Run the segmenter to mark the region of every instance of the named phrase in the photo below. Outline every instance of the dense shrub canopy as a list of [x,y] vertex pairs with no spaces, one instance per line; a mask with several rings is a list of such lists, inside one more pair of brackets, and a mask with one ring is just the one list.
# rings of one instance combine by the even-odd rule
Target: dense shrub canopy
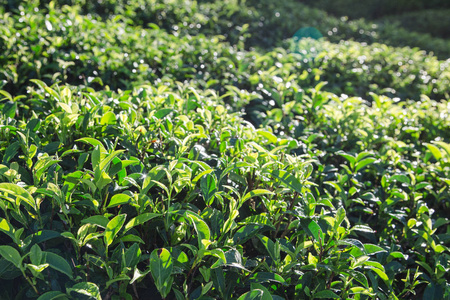
[[[0,299],[6,299],[325,299],[450,299],[449,161],[450,157],[450,78],[449,41],[407,31],[387,21],[381,25],[332,17],[320,10],[295,1],[191,1],[187,0],[79,1],[45,1],[37,2],[0,0]],[[320,39],[298,38],[305,32]]]

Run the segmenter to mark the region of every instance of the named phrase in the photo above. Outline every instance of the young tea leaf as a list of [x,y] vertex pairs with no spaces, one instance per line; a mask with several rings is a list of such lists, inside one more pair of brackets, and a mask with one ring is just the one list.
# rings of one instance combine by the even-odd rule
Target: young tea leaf
[[115,237],[122,227],[126,219],[126,214],[122,214],[115,217],[107,224],[104,235],[104,239],[106,246],[109,246],[113,242]]

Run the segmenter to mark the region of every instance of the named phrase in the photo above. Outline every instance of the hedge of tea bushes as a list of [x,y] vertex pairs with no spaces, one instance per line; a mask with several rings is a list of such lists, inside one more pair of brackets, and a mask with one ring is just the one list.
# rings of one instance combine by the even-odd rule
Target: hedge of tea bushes
[[386,1],[363,0],[357,3],[351,0],[340,0],[336,1],[322,0],[318,1],[306,0],[300,0],[300,2],[325,10],[335,15],[339,16],[346,15],[352,18],[358,18],[375,19],[391,15],[396,16],[400,16],[406,13],[414,13],[426,10],[437,9],[441,10],[443,9],[450,8],[450,4],[448,2],[440,0],[433,0],[429,1],[419,0],[408,1],[402,0],[394,2]]
[[1,183],[2,200],[0,262],[2,266],[2,298],[8,299],[17,294],[24,298],[78,298],[82,294],[96,299],[112,297],[132,298],[158,294],[163,298],[221,298],[272,297],[277,299],[358,297],[387,299],[417,294],[425,299],[448,297],[450,290],[447,283],[449,190],[447,163],[449,102],[438,102],[425,98],[418,102],[397,103],[389,98],[375,95],[373,106],[359,98],[338,97],[317,87],[303,94],[303,99],[282,103],[281,109],[268,110],[261,130],[242,119],[241,113],[232,113],[214,90],[197,90],[191,85],[171,82],[120,92],[106,91],[96,92],[90,88],[48,85],[36,80],[27,95],[12,98],[2,90],[4,101],[2,108]]
[[[320,9],[314,8],[294,0],[275,2],[270,0],[258,1],[251,0],[245,1],[236,0],[223,2],[204,0],[199,1],[169,0],[102,1],[76,1],[68,0],[27,2],[21,1],[3,0],[3,11],[14,12],[23,7],[30,7],[43,10],[46,14],[49,3],[52,8],[61,8],[67,5],[77,8],[80,14],[101,17],[104,21],[119,15],[135,25],[146,27],[152,27],[157,26],[169,32],[184,34],[196,35],[201,33],[207,35],[223,35],[232,44],[245,44],[246,48],[253,47],[268,49],[278,46],[284,39],[293,37],[299,29],[313,27],[332,42],[337,42],[350,39],[361,42],[374,43],[382,43],[396,47],[403,47],[407,46],[416,47],[433,53],[441,59],[449,59],[450,40],[433,37],[427,33],[420,33],[405,29],[394,22],[374,22],[362,20],[349,20],[345,17],[335,17]],[[433,18],[438,20],[439,16]],[[444,24],[440,23],[445,29]]]
[[12,94],[24,93],[30,78],[38,79],[50,84],[57,81],[77,85],[81,84],[100,89],[105,85],[112,89],[128,89],[143,83],[152,83],[164,77],[179,81],[195,79],[201,87],[214,88],[222,93],[228,85],[253,92],[259,83],[270,87],[277,83],[269,77],[261,81],[258,71],[271,74],[280,73],[303,86],[313,86],[322,81],[328,81],[327,89],[337,94],[368,97],[368,91],[405,99],[418,99],[421,93],[437,99],[447,97],[449,80],[448,61],[441,61],[416,49],[394,48],[379,44],[366,45],[355,42],[345,42],[338,44],[322,41],[295,41],[285,42],[286,51],[281,48],[276,48],[270,51],[245,51],[242,45],[231,45],[222,41],[222,36],[215,36],[172,34],[160,29],[146,29],[130,24],[130,19],[121,16],[104,21],[93,16],[79,14],[79,8],[64,6],[62,10],[54,9],[47,14],[30,6],[22,8],[19,13],[6,13],[1,21],[5,25],[1,27],[0,84]]
[[401,26],[409,30],[424,33],[428,33],[433,36],[438,37],[444,38],[448,39],[450,37],[449,22],[447,16],[449,12],[449,9],[444,9],[430,9],[419,11],[411,12],[407,12],[399,15],[393,16],[388,16],[381,19],[378,21],[385,22],[397,23]]
[[[449,160],[450,152],[448,86],[448,63],[418,49],[345,41],[337,44],[321,40],[284,41],[280,47],[264,50],[264,43],[251,27],[240,25],[245,9],[230,13],[231,3],[175,1],[157,2],[142,7],[142,3],[82,2],[29,3],[10,1],[0,7],[0,81],[0,299],[325,299],[449,299]],[[137,22],[156,11],[157,26]],[[220,36],[223,24],[235,29],[236,41],[230,36]],[[208,18],[207,8],[220,7],[220,19]],[[249,51],[248,43],[254,36],[259,46]],[[138,5],[143,15],[134,19]],[[279,22],[277,17],[262,25]]]

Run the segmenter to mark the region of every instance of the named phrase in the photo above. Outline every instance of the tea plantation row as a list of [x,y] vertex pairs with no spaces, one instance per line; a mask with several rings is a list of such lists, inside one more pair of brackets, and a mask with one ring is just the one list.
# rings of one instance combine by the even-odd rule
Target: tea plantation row
[[[158,297],[167,299],[450,299],[449,256],[450,225],[449,178],[450,142],[449,61],[443,61],[421,50],[347,41],[336,44],[322,40],[269,42],[283,47],[263,49],[267,46],[252,29],[233,17],[244,12],[249,16],[259,10],[237,10],[216,20],[212,9],[223,5],[222,13],[229,12],[232,4],[201,1],[193,7],[191,1],[130,1],[129,5],[104,1],[63,7],[64,1],[33,3],[9,1],[3,5],[0,32],[0,77],[3,81],[0,93],[0,299],[141,299]],[[233,36],[223,37],[225,23],[229,23]],[[267,23],[283,21],[274,14]],[[285,18],[287,25],[295,19]]]
[[[196,79],[202,87],[211,87],[222,92],[227,84],[246,90],[255,90],[261,82],[264,86],[273,85],[273,80],[265,80],[258,75],[258,70],[272,77],[282,73],[285,78],[291,77],[304,86],[313,86],[322,81],[329,81],[327,89],[337,94],[368,97],[368,91],[405,99],[417,99],[424,94],[436,99],[447,98],[450,81],[449,61],[441,61],[416,49],[394,48],[379,44],[367,45],[351,42],[338,45],[319,41],[302,42],[289,45],[269,51],[245,51],[242,44],[232,46],[221,41],[221,37],[190,36],[182,33],[172,34],[160,29],[145,29],[130,25],[131,19],[119,16],[104,22],[91,16],[81,15],[76,7],[65,6],[62,10],[54,9],[47,14],[41,13],[46,10],[31,6],[22,8],[16,13],[6,13],[0,23],[4,26],[0,26],[0,86],[12,94],[26,93],[28,78],[37,78],[50,84],[56,80],[71,84],[85,84],[101,90],[103,83],[113,89],[128,89],[139,84],[152,82],[163,77],[181,81],[191,78]],[[239,32],[240,37],[245,37],[244,32]]]

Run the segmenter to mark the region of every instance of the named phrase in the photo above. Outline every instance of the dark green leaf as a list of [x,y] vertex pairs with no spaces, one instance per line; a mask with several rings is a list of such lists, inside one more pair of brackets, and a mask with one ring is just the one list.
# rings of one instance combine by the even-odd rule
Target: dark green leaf
[[22,267],[21,266],[21,258],[22,260],[20,253],[14,248],[10,246],[6,245],[2,245],[1,247],[0,245],[0,255],[5,259],[13,264],[18,268]]
[[301,219],[300,223],[303,229],[312,237],[313,237],[316,242],[320,242],[323,246],[324,242],[324,235],[322,230],[320,226],[314,220],[310,219]]
[[153,213],[144,213],[140,215],[134,218],[133,218],[126,224],[124,232],[126,232],[132,228],[136,226],[141,225],[150,220],[157,217],[161,216],[161,214]]
[[62,257],[54,253],[50,252],[44,252],[45,258],[45,262],[49,264],[49,266],[55,270],[60,272],[66,275],[70,278],[72,279],[73,277],[73,273],[71,268],[68,262]]
[[263,291],[259,289],[254,289],[256,290],[253,290],[244,294],[237,299],[239,300],[260,300],[264,299],[263,296]]
[[339,296],[330,290],[323,290],[314,294],[314,298],[321,299],[338,299],[341,297]]
[[64,299],[68,299],[67,295],[59,291],[51,291],[43,294],[36,300],[49,300]]

